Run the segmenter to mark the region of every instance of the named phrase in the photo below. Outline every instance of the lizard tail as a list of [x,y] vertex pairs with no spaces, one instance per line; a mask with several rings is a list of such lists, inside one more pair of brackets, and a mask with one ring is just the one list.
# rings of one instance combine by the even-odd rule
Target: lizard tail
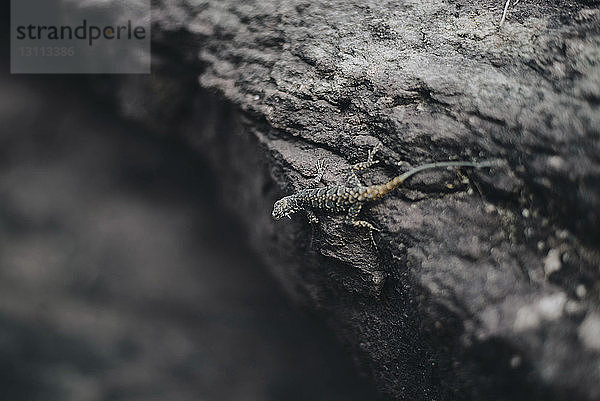
[[376,186],[367,196],[372,200],[379,199],[400,185],[410,177],[422,171],[435,168],[454,167],[466,167],[479,168],[492,167],[496,164],[490,161],[478,162],[456,161],[449,161],[447,162],[437,162],[420,165],[396,177],[384,184]]

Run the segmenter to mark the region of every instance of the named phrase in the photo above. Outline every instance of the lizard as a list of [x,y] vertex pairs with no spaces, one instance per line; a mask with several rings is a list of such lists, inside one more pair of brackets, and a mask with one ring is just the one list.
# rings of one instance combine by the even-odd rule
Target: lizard
[[303,210],[307,213],[309,222],[316,225],[319,221],[314,210],[324,211],[330,213],[347,213],[343,223],[351,226],[368,229],[374,246],[373,231],[381,231],[368,221],[358,219],[358,215],[365,203],[376,201],[389,193],[399,186],[410,177],[424,170],[449,167],[467,167],[476,168],[491,167],[492,163],[487,161],[481,162],[457,161],[437,162],[425,164],[415,167],[383,184],[366,186],[362,184],[356,173],[379,163],[374,157],[380,146],[376,146],[369,151],[367,160],[353,165],[344,185],[319,186],[325,171],[325,163],[321,159],[317,164],[317,174],[313,182],[306,188],[301,190],[294,194],[286,196],[275,202],[272,213],[273,219],[278,220],[284,217],[291,219],[291,215]]

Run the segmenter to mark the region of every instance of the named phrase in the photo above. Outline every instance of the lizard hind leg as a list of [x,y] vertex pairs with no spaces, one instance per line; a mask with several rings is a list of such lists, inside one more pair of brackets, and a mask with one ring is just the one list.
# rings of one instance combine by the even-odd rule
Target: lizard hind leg
[[375,155],[383,146],[379,143],[370,150],[369,149],[367,161],[354,164],[351,169],[346,181],[349,185],[354,186],[358,186],[363,185],[356,174],[358,172],[366,169],[380,162],[378,160],[374,160]]
[[349,208],[348,213],[345,219],[344,223],[355,227],[368,228],[371,241],[376,250],[377,246],[374,239],[373,231],[381,231],[369,222],[361,220],[356,220],[360,212],[362,207],[362,203],[356,203]]

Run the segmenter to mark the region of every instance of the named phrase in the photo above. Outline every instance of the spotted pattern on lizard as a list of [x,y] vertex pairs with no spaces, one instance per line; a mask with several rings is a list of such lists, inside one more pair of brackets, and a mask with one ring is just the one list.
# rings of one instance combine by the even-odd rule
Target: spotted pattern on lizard
[[407,179],[417,173],[428,169],[450,167],[466,167],[479,168],[492,166],[491,162],[478,162],[458,161],[440,162],[425,164],[414,168],[398,176],[383,184],[366,186],[361,183],[356,173],[379,163],[374,157],[380,147],[376,147],[369,151],[367,161],[355,164],[347,178],[345,185],[334,185],[319,187],[325,170],[324,161],[319,161],[317,168],[318,172],[314,181],[306,188],[292,195],[286,196],[274,203],[272,217],[276,220],[286,217],[303,210],[307,213],[309,222],[318,223],[318,219],[314,211],[318,210],[333,213],[347,213],[344,223],[356,227],[367,228],[374,244],[372,231],[380,231],[369,222],[357,219],[364,204],[380,199],[400,185]]

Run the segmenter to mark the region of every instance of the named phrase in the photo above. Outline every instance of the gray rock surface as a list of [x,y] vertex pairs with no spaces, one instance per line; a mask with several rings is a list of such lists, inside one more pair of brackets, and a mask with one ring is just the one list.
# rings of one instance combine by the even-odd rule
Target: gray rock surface
[[[600,353],[596,341],[600,290],[599,226],[600,220],[600,11],[597,1],[520,2],[511,7],[503,27],[498,27],[504,3],[438,0],[428,2],[366,1],[264,1],[260,2],[165,0],[154,2],[154,76],[103,82],[123,114],[166,135],[183,135],[213,165],[222,189],[223,203],[245,223],[254,246],[292,297],[318,310],[386,394],[409,400],[458,399],[496,400],[535,399],[600,399]],[[435,160],[462,159],[498,159],[499,167],[472,172],[438,171],[420,174],[394,193],[361,214],[383,230],[376,235],[378,250],[371,247],[367,233],[341,226],[342,216],[325,216],[314,230],[300,215],[292,221],[272,222],[269,215],[273,201],[306,186],[319,158],[328,161],[325,183],[341,183],[350,164],[364,160],[369,147],[382,143],[381,165],[362,175],[366,183],[382,183],[404,168]]]

